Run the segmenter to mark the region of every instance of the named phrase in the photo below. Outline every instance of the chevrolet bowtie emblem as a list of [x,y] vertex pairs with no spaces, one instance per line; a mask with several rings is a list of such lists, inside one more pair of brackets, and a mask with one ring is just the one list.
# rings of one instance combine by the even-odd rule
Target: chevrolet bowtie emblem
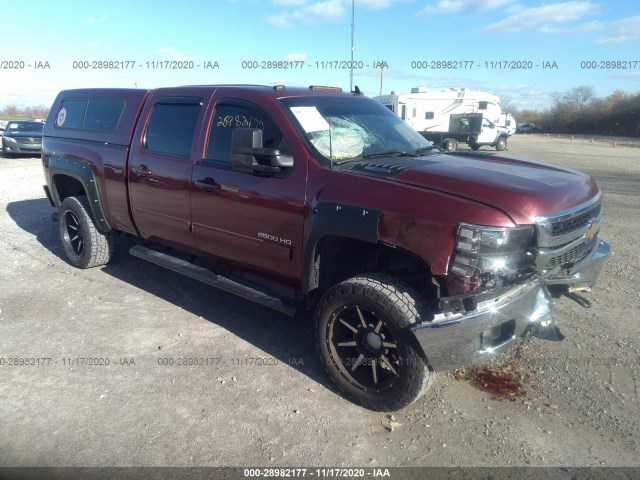
[[589,225],[589,227],[585,233],[585,237],[587,241],[591,241],[595,237],[598,232],[599,227],[597,223],[593,222]]

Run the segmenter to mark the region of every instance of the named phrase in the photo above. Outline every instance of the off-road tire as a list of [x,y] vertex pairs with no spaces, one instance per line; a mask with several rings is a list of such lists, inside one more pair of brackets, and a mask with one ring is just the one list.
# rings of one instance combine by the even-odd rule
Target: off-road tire
[[[430,311],[426,304],[414,290],[394,277],[382,274],[367,274],[346,280],[328,290],[322,298],[316,311],[314,322],[317,349],[326,371],[339,390],[348,398],[372,410],[381,411],[393,411],[408,406],[422,396],[434,382],[435,374],[418,351],[414,336],[408,329],[417,322],[430,319]],[[365,357],[357,364],[361,356]]]
[[109,262],[113,251],[113,234],[100,232],[96,227],[90,211],[89,203],[86,196],[66,197],[59,207],[58,220],[58,228],[61,241],[68,262],[75,267],[84,269],[103,265]]

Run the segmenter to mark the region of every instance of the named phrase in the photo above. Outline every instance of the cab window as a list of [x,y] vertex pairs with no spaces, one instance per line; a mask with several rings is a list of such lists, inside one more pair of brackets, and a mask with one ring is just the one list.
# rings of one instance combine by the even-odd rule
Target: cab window
[[197,121],[201,108],[202,99],[192,98],[177,98],[162,99],[155,104],[147,128],[144,140],[144,148],[150,152],[173,156],[188,157],[190,153]]
[[246,105],[227,103],[221,103],[216,108],[210,129],[207,148],[204,160],[231,163],[232,157],[232,151],[231,138],[234,128],[257,128],[263,131],[263,147],[278,149],[282,151],[289,151],[280,132],[266,115],[259,110]]

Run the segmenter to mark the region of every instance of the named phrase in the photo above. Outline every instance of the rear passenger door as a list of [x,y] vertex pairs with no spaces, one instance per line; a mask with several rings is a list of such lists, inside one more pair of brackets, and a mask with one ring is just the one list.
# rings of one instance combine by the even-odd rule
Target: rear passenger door
[[142,237],[174,242],[180,245],[193,246],[194,242],[190,226],[190,185],[192,166],[195,160],[194,155],[198,141],[198,133],[210,92],[196,90],[176,96],[167,92],[163,97],[162,90],[158,92],[143,112],[134,137],[138,142],[132,146],[128,168],[130,199],[135,223]]

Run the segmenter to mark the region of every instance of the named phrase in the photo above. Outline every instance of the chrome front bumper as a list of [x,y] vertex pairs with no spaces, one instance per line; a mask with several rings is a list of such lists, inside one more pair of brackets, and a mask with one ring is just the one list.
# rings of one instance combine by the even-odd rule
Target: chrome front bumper
[[586,258],[578,262],[571,267],[566,269],[554,269],[543,276],[543,280],[546,285],[566,287],[567,291],[589,290],[596,282],[599,276],[605,261],[611,254],[611,246],[607,243],[599,239],[596,247],[590,252]]
[[414,325],[411,329],[429,364],[436,370],[450,370],[485,361],[512,347],[518,338],[524,336],[530,329],[539,330],[555,325],[553,300],[547,286],[563,286],[569,291],[584,290],[594,285],[601,271],[604,261],[611,254],[611,247],[605,242],[598,240],[598,244],[587,257],[578,262],[572,267],[561,271],[556,269],[528,283],[515,287],[507,292],[478,304],[476,309],[469,312],[450,314],[438,314],[432,321]]
[[412,330],[426,357],[429,364],[436,370],[450,370],[485,361],[508,349],[520,337],[537,323],[547,326],[553,322],[553,301],[545,286],[537,280],[508,291],[502,296],[480,304],[475,311],[450,315],[439,315],[431,322],[415,325]]

